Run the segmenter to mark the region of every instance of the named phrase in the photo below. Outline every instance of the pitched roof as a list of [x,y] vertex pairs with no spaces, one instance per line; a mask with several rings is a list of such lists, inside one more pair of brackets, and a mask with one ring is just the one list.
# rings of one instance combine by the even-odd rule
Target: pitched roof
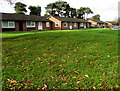
[[109,23],[112,23],[114,25],[118,25],[119,22],[107,21],[105,22]]
[[34,15],[30,15],[18,14],[6,13],[2,13],[2,20],[9,20],[22,21],[50,21],[46,18],[48,17]]
[[105,23],[105,22],[97,20],[89,19],[88,20],[96,21],[94,22],[101,23]]
[[88,22],[85,20],[76,18],[72,18],[62,17],[54,16],[55,18],[63,22]]

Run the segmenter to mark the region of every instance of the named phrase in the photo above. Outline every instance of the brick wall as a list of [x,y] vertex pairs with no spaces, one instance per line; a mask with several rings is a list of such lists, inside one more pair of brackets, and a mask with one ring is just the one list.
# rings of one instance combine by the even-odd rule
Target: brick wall
[[[64,24],[65,22],[62,22],[62,30],[66,30],[70,29],[70,23],[66,22],[69,24],[68,25],[67,27],[64,27]],[[79,29],[78,25],[80,24],[76,23],[76,27],[75,28],[74,23],[72,23],[72,29]]]
[[90,23],[95,25],[92,27],[97,28],[97,22],[91,20],[87,20],[88,22],[92,22]]
[[[53,21],[52,26],[52,30],[61,30],[62,29],[61,26],[61,21],[60,21],[57,19],[51,16],[50,15],[49,20]],[[55,27],[55,23],[58,23],[58,27]]]
[[38,31],[38,22],[35,22],[35,30]]
[[61,25],[62,25],[61,28],[63,30],[68,30],[69,28],[69,23],[67,21],[68,26],[67,24],[67,27],[64,27],[64,23],[66,22],[62,22]]
[[24,20],[23,25],[23,31],[27,31],[26,22]]
[[80,29],[78,27],[78,23],[76,23],[76,27],[74,26],[74,22],[73,25],[73,29]]
[[15,29],[16,31],[20,31],[19,28],[19,22],[17,21],[15,21]]
[[49,24],[50,22],[50,26],[48,27],[46,27],[46,22],[42,22],[43,30],[51,30],[51,25],[52,25],[50,21]]
[[0,20],[0,32],[2,32],[2,22]]

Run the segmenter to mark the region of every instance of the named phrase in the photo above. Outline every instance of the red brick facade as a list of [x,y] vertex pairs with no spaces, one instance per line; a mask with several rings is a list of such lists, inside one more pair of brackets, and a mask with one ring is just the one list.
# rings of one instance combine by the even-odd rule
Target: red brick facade
[[[74,22],[74,21],[72,22],[72,21],[71,22],[62,21],[52,16],[49,17],[49,20],[51,20],[53,23],[52,23],[52,30],[69,30],[70,29],[90,28],[90,23],[85,23],[85,22],[83,22],[85,26],[82,27],[80,27],[80,23],[79,23],[80,21],[79,22]],[[56,28],[55,23],[58,23],[58,26]],[[64,26],[64,23],[67,23],[67,26]],[[76,24],[76,26],[74,24]],[[72,25],[72,26],[71,26]],[[86,26],[86,27],[85,27]]]
[[[2,21],[12,21],[12,22],[14,21],[15,26],[13,29],[12,27],[4,28],[6,27],[2,28],[4,32],[5,31],[24,31],[37,30],[35,31],[44,30],[62,30],[75,29],[79,29],[81,28],[80,25],[81,22],[85,24],[87,23],[86,20],[74,18],[57,17],[50,16],[50,17],[37,16],[33,15],[28,15],[18,14],[2,13],[2,17],[3,15]],[[87,26],[82,28],[89,28],[89,25],[84,25]],[[65,25],[64,23],[66,22],[67,24]],[[10,22],[8,22],[9,25]],[[1,29],[1,24],[0,27]]]
[[0,20],[0,31],[1,33],[2,31],[2,25],[1,24],[2,24]]
[[51,25],[49,27],[46,27],[46,22],[42,22],[43,28],[43,30],[52,30],[51,26],[52,25],[50,21],[49,23]]

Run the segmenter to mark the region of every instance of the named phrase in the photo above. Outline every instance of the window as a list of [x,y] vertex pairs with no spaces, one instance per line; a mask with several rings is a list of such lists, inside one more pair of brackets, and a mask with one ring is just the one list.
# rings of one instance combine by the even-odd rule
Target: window
[[31,21],[27,22],[26,26],[27,24],[27,27],[35,27],[35,22],[29,22]]
[[63,24],[64,27],[68,27],[68,23],[66,22],[64,23]]
[[84,27],[84,24],[82,23],[80,23],[80,27]]
[[77,23],[74,23],[74,27],[77,27]]
[[55,27],[58,27],[58,23],[56,21],[55,23]]
[[46,27],[50,27],[50,23],[48,22],[46,22]]
[[96,25],[92,24],[90,25],[93,27]]
[[2,24],[2,28],[15,28],[15,22],[13,21],[3,21]]

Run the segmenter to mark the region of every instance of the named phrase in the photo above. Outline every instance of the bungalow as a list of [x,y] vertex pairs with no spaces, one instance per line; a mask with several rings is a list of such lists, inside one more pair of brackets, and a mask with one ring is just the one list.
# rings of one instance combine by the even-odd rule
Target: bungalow
[[48,20],[47,17],[33,15],[29,15],[19,14],[15,14],[1,13],[2,15],[2,20],[0,24],[0,29],[1,27],[2,31],[22,31],[37,30],[51,30],[51,21]]
[[112,22],[106,21],[106,22],[109,26],[112,25]]
[[118,22],[113,22],[107,21],[105,22],[109,25],[107,26],[119,26],[119,22],[117,23]]
[[89,28],[91,23],[86,21],[82,19],[72,18],[61,17],[55,16],[49,16],[48,19],[53,22],[52,25],[52,30],[62,30],[75,29],[85,28]]
[[96,28],[103,28],[108,27],[107,23],[106,23],[102,21],[95,20],[89,19],[87,19],[87,21],[92,23],[91,26],[91,27]]

